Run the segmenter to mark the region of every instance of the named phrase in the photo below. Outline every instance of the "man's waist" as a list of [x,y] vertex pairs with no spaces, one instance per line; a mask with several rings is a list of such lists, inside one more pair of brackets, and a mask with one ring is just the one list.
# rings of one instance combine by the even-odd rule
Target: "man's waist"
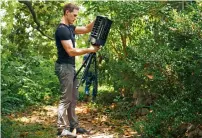
[[74,66],[75,62],[75,59],[73,58],[61,58],[59,56],[56,62],[60,64],[64,63],[69,64],[73,64]]
[[61,64],[67,64],[74,65],[75,67],[75,63],[73,62],[69,62],[57,60],[56,63]]
[[69,67],[69,65],[75,68],[75,64],[63,62],[56,61],[56,64],[61,65],[68,65]]

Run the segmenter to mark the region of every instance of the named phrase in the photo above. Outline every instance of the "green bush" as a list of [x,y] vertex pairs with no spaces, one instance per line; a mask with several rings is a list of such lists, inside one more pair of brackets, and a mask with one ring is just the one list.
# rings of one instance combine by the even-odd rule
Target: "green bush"
[[17,58],[12,58],[3,59],[2,64],[2,99],[1,103],[2,107],[2,113],[6,113],[11,112],[19,108],[19,107],[23,107],[29,105],[44,103],[45,104],[49,104],[54,103],[58,95],[59,88],[58,84],[58,80],[54,74],[54,69],[53,62],[48,60],[46,60],[40,57],[30,57],[25,59]]
[[[202,40],[201,36],[202,24],[200,17],[201,9],[200,4],[194,4],[186,7],[186,10],[178,11],[172,7],[166,6],[164,11],[160,11],[164,14],[159,17],[148,15],[149,20],[137,19],[134,24],[138,24],[140,26],[136,33],[135,31],[130,34],[134,39],[126,50],[127,55],[119,56],[115,56],[109,53],[109,62],[106,62],[102,67],[103,71],[108,73],[106,77],[102,76],[102,78],[106,79],[106,82],[114,86],[115,91],[127,93],[124,95],[130,95],[137,89],[141,89],[154,94],[158,96],[158,99],[151,108],[152,112],[148,115],[146,120],[135,123],[136,128],[147,137],[172,137],[173,130],[183,123],[198,123],[202,121],[201,112],[201,103],[202,89],[201,91],[202,84],[200,80],[202,80]],[[149,79],[148,75],[153,76]],[[142,35],[137,35],[138,33]]]

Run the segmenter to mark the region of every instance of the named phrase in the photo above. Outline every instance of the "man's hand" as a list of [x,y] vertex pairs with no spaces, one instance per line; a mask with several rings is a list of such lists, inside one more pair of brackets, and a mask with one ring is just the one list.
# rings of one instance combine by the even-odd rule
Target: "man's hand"
[[97,52],[100,48],[100,46],[92,46],[89,48],[91,51],[92,52]]

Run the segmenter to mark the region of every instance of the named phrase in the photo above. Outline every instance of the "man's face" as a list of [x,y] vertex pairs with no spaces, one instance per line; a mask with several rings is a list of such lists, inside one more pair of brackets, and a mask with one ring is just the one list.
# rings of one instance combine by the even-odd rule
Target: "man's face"
[[74,22],[77,18],[79,10],[75,10],[75,9],[71,12],[67,11],[69,10],[66,11],[67,19],[67,20],[69,24],[73,24]]

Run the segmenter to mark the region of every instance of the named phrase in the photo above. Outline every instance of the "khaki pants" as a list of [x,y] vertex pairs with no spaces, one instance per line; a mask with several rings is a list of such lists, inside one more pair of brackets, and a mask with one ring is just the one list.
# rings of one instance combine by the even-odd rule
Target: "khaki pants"
[[73,65],[69,64],[60,64],[56,63],[55,66],[55,72],[58,77],[60,84],[60,92],[61,94],[58,109],[58,118],[57,125],[60,129],[62,127],[66,128],[70,127],[75,128],[78,126],[78,119],[75,113],[75,110],[78,97],[78,91],[76,88],[77,83],[78,85],[78,80],[73,81],[75,73],[75,68]]

